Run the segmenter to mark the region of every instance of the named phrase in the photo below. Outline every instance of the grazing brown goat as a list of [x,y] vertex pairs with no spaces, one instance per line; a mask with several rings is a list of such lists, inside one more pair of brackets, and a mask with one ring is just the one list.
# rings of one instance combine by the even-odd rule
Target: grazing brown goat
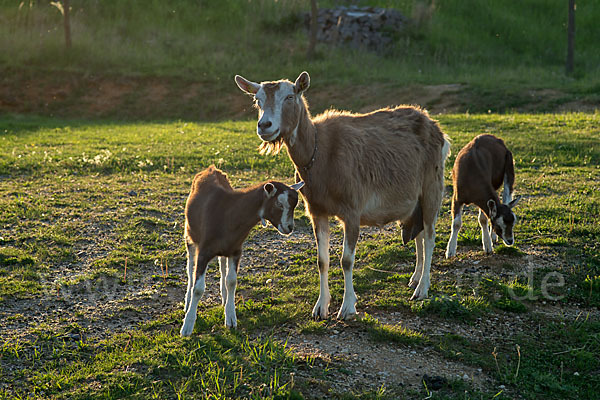
[[[493,251],[491,232],[493,236],[499,235],[507,246],[511,246],[514,242],[513,228],[517,218],[511,209],[521,200],[519,195],[512,201],[513,187],[515,178],[512,153],[508,150],[502,140],[492,135],[487,134],[478,136],[461,149],[456,158],[452,172],[453,180],[452,215],[453,222],[451,236],[448,243],[446,253],[446,258],[456,256],[457,236],[462,224],[462,209],[463,205],[472,203],[479,207],[479,223],[481,227],[483,248],[485,252],[489,254]],[[501,185],[504,181],[503,198],[503,203],[501,203],[496,192]],[[488,218],[492,226],[488,229]]]
[[188,283],[185,301],[185,318],[180,332],[182,336],[188,336],[192,333],[196,319],[198,302],[205,290],[205,274],[208,263],[215,257],[219,257],[221,275],[220,284],[222,303],[225,307],[225,326],[235,328],[237,324],[234,299],[237,282],[237,273],[242,251],[242,245],[252,228],[260,221],[266,227],[266,220],[270,221],[282,235],[290,234],[294,228],[293,213],[298,201],[297,190],[303,186],[302,181],[290,187],[282,183],[272,181],[245,189],[236,190],[232,188],[225,174],[213,165],[196,175],[193,181],[185,209],[185,237],[188,255],[187,271]]
[[312,222],[318,249],[318,264],[320,276],[320,294],[312,315],[318,318],[327,318],[330,299],[328,280],[329,258],[329,217],[334,216],[341,220],[344,230],[344,247],[341,261],[344,275],[344,297],[337,318],[348,319],[356,314],[356,299],[352,276],[356,247],[360,225],[381,226],[394,221],[401,221],[404,242],[416,238],[416,266],[409,285],[415,289],[412,299],[422,299],[427,297],[430,280],[430,268],[435,239],[435,225],[442,199],[444,162],[449,152],[449,143],[436,122],[430,119],[425,111],[409,106],[382,109],[366,114],[356,114],[331,110],[312,119],[303,93],[309,88],[310,78],[307,72],[302,72],[294,83],[287,80],[256,83],[237,75],[235,80],[240,89],[254,96],[259,112],[257,132],[262,141],[261,152],[276,152],[285,147],[296,169],[297,180],[302,179],[305,183],[302,193]]

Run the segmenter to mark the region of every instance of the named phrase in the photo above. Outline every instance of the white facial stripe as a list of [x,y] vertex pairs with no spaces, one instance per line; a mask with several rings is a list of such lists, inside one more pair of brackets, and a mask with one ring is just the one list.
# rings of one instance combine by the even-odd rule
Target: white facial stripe
[[285,82],[281,82],[275,92],[271,92],[273,97],[272,99],[267,99],[267,93],[261,88],[256,95],[257,101],[260,101],[262,113],[261,119],[265,121],[270,121],[272,125],[263,132],[267,134],[275,132],[281,128],[282,116],[282,111],[283,105],[289,95],[293,95],[296,103],[298,100],[294,92],[294,88],[292,84]]
[[274,107],[273,114],[274,120],[272,121],[274,126],[276,125],[278,127],[274,129],[281,128],[282,111],[283,105],[289,95],[294,95],[293,85],[286,83],[281,83],[278,90],[274,93]]
[[500,217],[495,220],[497,225],[501,228],[504,237],[504,234],[506,230],[506,225],[502,217]]
[[514,240],[512,233],[510,234],[512,235],[507,235],[506,230],[507,232],[507,227],[502,217],[500,217],[496,219],[496,224],[501,228],[502,234],[502,238],[505,243],[509,243],[510,246]]
[[283,227],[289,227],[293,222],[293,213],[290,213],[290,206],[288,198],[288,192],[284,191],[282,194],[278,195],[277,200],[283,207],[283,209],[280,224]]

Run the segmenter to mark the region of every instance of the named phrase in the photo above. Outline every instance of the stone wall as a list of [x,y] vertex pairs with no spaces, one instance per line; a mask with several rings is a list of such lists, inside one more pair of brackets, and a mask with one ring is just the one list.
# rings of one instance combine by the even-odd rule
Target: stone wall
[[[410,20],[397,10],[384,8],[349,6],[339,6],[331,9],[318,9],[318,29],[317,38],[318,42],[327,43],[335,45],[346,45],[356,48],[365,48],[376,51],[383,51],[392,41],[394,36],[404,30]],[[310,12],[304,15],[306,27],[310,28]]]

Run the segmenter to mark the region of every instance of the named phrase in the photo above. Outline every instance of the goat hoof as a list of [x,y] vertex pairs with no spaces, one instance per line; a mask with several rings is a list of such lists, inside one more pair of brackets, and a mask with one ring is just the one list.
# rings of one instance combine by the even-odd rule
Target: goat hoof
[[342,304],[339,311],[338,310],[337,319],[340,320],[350,320],[355,318],[357,313],[356,311],[355,304],[353,304],[350,306]]
[[237,318],[236,314],[235,309],[229,309],[228,311],[226,306],[226,311],[224,316],[225,318],[225,325],[227,328],[236,329],[237,325]]
[[327,319],[327,315],[326,313],[324,314],[320,312],[320,310],[315,311],[317,312],[313,311],[313,319],[317,321],[323,320]]
[[356,311],[352,312],[348,312],[344,313],[341,311],[339,311],[337,315],[337,319],[340,320],[344,320],[346,321],[353,320],[355,319],[357,315]]
[[181,337],[187,337],[191,335],[193,331],[194,326],[192,324],[191,327],[187,326],[184,324],[181,329],[180,332]]
[[328,312],[325,310],[323,310],[319,307],[315,307],[312,314],[314,319],[318,321],[319,320],[323,320],[327,319],[328,315]]
[[410,301],[415,301],[422,300],[428,297],[428,289],[419,288],[418,285],[417,287],[414,292],[414,293],[410,299]]
[[325,302],[321,301],[321,298],[319,298],[312,311],[313,318],[316,320],[323,320],[327,319],[328,315],[329,299]]
[[415,294],[414,293],[410,299],[410,301],[417,301],[425,299],[428,296],[418,296]]

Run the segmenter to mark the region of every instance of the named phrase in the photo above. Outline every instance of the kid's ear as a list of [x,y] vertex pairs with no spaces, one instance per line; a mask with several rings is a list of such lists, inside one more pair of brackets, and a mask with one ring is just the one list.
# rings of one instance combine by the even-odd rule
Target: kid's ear
[[276,193],[276,189],[272,183],[266,183],[263,187],[267,198],[269,198],[273,197]]
[[237,85],[240,89],[246,93],[251,94],[253,95],[257,93],[260,88],[260,84],[250,81],[239,75],[235,75],[235,81]]
[[519,202],[521,200],[522,196],[517,196],[516,198],[511,201],[508,205],[511,209],[516,206]]
[[296,191],[300,190],[305,184],[304,181],[300,181],[300,182],[294,184],[290,186],[290,187]]
[[489,210],[489,218],[493,220],[497,213],[497,209],[496,204],[494,200],[490,199],[487,203]]
[[295,82],[294,87],[296,94],[299,94],[303,92],[309,88],[310,84],[310,77],[308,73],[309,72],[303,71],[298,77]]

